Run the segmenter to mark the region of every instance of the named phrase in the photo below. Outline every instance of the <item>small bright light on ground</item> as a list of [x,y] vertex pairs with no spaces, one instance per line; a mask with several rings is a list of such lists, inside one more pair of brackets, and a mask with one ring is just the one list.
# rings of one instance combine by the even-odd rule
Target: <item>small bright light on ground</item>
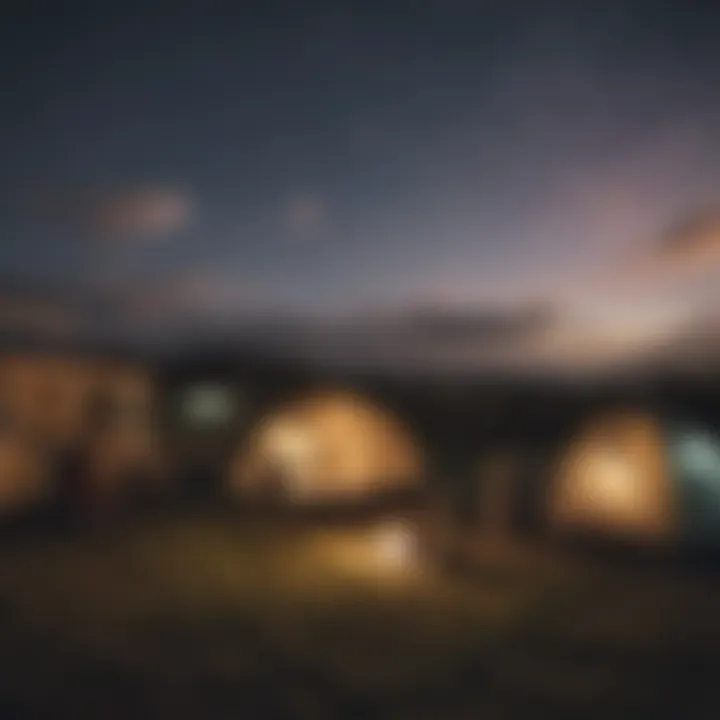
[[407,524],[397,521],[381,525],[373,530],[373,542],[378,562],[388,566],[394,566],[401,570],[408,569],[417,562],[417,540],[416,535]]
[[324,533],[317,550],[339,573],[376,578],[404,578],[416,572],[420,568],[417,534],[409,524],[400,520],[394,520],[376,524],[369,527]]

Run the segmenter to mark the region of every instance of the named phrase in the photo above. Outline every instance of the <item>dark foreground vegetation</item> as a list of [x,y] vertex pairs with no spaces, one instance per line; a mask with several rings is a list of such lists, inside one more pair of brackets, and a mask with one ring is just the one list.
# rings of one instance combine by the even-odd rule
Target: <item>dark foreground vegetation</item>
[[472,568],[459,577],[423,565],[385,566],[364,550],[362,526],[290,527],[196,513],[132,523],[105,535],[7,540],[0,550],[0,625],[0,718],[354,718],[375,717],[398,718],[718,718],[720,700],[715,691],[720,665],[720,584],[706,574],[656,564],[616,564],[509,546],[487,546],[478,550]]

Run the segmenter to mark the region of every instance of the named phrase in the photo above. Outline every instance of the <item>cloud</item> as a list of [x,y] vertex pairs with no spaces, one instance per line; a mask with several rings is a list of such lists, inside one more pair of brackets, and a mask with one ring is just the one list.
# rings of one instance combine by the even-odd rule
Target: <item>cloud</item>
[[621,293],[653,292],[670,288],[683,289],[720,274],[720,206],[689,214],[640,250],[624,258],[620,257],[615,264],[602,267],[585,275],[578,276],[569,282],[566,291],[567,297]]
[[621,368],[634,367],[647,362],[657,354],[675,359],[677,350],[686,339],[686,332],[699,307],[710,299],[704,279],[713,280],[720,270],[720,213],[711,210],[689,216],[639,250],[617,253],[615,261],[591,267],[586,271],[567,274],[545,292],[546,302],[556,307],[556,322],[543,333],[536,334],[523,350],[524,358],[538,366],[553,368],[568,372],[606,372]]
[[720,314],[714,309],[706,312],[699,312],[677,327],[675,332],[662,338],[646,351],[644,361],[646,366],[674,370],[697,370],[715,373],[720,356]]
[[211,270],[194,270],[166,277],[140,288],[135,287],[126,292],[118,291],[118,303],[121,315],[132,322],[141,324],[172,323],[201,320],[210,322],[227,318],[231,319],[256,311],[272,300],[272,288],[244,278],[227,276]]
[[712,266],[713,270],[720,268],[720,207],[713,207],[687,217],[669,231],[655,249],[650,260],[665,268],[681,270]]
[[99,234],[111,237],[132,237],[145,238],[165,236],[187,224],[191,217],[194,203],[190,197],[175,190],[163,189],[141,189],[106,198],[97,204],[89,217],[92,227]]
[[512,308],[483,307],[477,308],[456,308],[447,306],[417,307],[393,315],[347,318],[316,324],[297,338],[295,350],[306,356],[342,365],[416,369],[437,369],[480,368],[494,365],[503,366],[510,359],[523,356],[527,346],[553,326],[556,317],[552,308],[532,305]]
[[566,308],[607,305],[609,298],[614,302],[624,298],[631,310],[637,301],[662,300],[663,295],[682,297],[688,302],[720,274],[720,207],[712,207],[686,215],[680,222],[672,224],[666,231],[653,234],[650,242],[643,243],[639,249],[616,250],[610,258],[574,272],[566,272],[547,285],[544,293],[550,303]]
[[688,322],[688,308],[667,299],[663,302],[637,299],[633,304],[607,296],[602,304],[589,303],[583,307],[573,307],[541,302],[502,307],[489,305],[465,309],[448,305],[414,309],[394,318],[377,319],[373,322],[338,324],[338,331],[309,335],[305,342],[309,353],[344,364],[370,365],[390,369],[421,369],[441,372],[504,371],[574,374],[610,372],[637,366],[658,348],[673,342]]
[[187,225],[194,214],[195,202],[191,195],[177,188],[165,187],[135,187],[109,191],[95,190],[66,190],[51,192],[34,193],[24,198],[23,206],[26,213],[48,224],[81,234],[84,239],[97,239],[115,241],[144,241],[163,238]]
[[673,336],[682,323],[682,317],[646,310],[633,312],[632,308],[625,308],[625,312],[618,311],[608,318],[586,317],[567,318],[527,348],[526,357],[536,364],[569,370],[604,370],[631,365],[645,358],[647,354]]
[[317,195],[307,194],[298,194],[287,199],[281,207],[280,213],[282,226],[295,236],[306,236],[316,234],[326,226],[329,219],[329,213],[326,201]]
[[420,308],[409,312],[403,320],[404,327],[397,328],[424,341],[447,343],[467,342],[512,343],[533,337],[554,324],[556,317],[554,309],[547,305],[532,304],[528,306],[505,308],[471,308],[465,309],[438,306]]
[[619,274],[626,279],[645,284],[688,280],[707,273],[717,273],[720,269],[720,207],[710,207],[683,217],[680,222],[674,224],[639,255],[627,263],[625,272]]

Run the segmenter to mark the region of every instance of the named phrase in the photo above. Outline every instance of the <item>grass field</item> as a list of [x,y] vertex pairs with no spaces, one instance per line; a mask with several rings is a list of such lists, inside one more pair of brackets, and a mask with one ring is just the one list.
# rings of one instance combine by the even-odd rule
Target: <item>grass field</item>
[[12,542],[0,547],[0,665],[0,717],[125,718],[417,718],[717,718],[720,708],[715,682],[720,670],[720,587],[689,574],[669,570],[602,567],[550,558],[539,553],[499,550],[480,553],[472,576],[450,577],[431,567],[375,564],[366,533],[359,528],[307,529],[251,524],[227,517],[186,516],[139,522],[106,536]]

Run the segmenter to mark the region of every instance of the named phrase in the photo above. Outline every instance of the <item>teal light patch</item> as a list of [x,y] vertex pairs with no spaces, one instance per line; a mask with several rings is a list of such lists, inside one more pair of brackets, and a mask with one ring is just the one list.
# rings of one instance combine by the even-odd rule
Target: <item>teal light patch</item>
[[684,428],[670,433],[669,454],[672,481],[680,512],[682,536],[685,542],[692,544],[720,543],[720,439],[708,431],[698,428]]
[[219,384],[200,384],[187,389],[182,399],[181,412],[184,420],[187,424],[199,428],[216,428],[229,424],[234,418],[237,412],[237,399],[231,387]]

